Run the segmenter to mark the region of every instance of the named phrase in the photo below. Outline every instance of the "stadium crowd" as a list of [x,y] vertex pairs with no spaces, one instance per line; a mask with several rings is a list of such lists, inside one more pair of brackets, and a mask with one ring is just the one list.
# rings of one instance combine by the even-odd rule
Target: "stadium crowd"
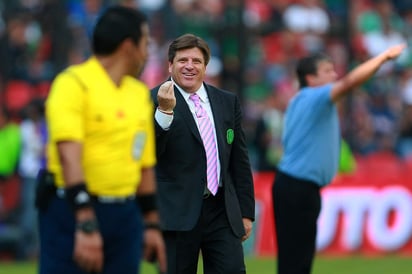
[[[407,0],[210,0],[20,0],[0,2],[0,241],[0,252],[12,250],[18,259],[27,259],[36,256],[36,237],[30,229],[35,227],[28,193],[33,193],[33,179],[39,167],[44,164],[43,146],[47,137],[42,118],[42,103],[47,96],[52,79],[66,66],[80,62],[90,55],[90,34],[96,19],[104,8],[114,3],[137,7],[146,13],[150,20],[152,39],[150,46],[150,57],[141,78],[152,88],[167,78],[166,51],[171,39],[185,33],[193,33],[205,39],[211,48],[212,58],[207,69],[208,81],[225,89],[237,92],[245,110],[244,122],[254,170],[270,170],[275,167],[282,151],[280,140],[283,113],[287,103],[297,90],[294,68],[297,59],[310,52],[324,51],[331,56],[340,75],[345,74],[349,69],[391,45],[412,42],[412,2]],[[362,156],[384,151],[397,155],[402,159],[412,158],[412,53],[409,48],[396,62],[388,63],[369,81],[341,103],[342,119],[342,137],[355,155]]]

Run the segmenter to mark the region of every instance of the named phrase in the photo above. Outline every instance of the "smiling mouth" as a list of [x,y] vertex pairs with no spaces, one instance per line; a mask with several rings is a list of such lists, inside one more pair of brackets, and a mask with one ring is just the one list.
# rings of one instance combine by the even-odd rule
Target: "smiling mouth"
[[197,75],[193,74],[184,74],[182,75],[186,78],[193,78]]

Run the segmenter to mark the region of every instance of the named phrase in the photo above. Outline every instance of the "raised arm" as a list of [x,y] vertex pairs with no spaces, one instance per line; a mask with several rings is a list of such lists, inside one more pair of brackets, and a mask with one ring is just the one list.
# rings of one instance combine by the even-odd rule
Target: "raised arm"
[[341,79],[334,83],[332,90],[331,96],[333,101],[336,102],[341,98],[347,94],[352,89],[356,87],[361,84],[367,80],[387,61],[397,58],[402,52],[406,46],[405,44],[401,44],[389,48],[385,51],[378,55],[366,61],[358,66]]

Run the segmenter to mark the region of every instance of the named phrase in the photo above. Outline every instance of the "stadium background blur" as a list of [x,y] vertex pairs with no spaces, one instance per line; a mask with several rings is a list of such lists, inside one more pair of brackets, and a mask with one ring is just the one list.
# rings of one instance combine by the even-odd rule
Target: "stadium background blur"
[[[211,47],[213,57],[207,68],[207,78],[209,82],[237,93],[241,100],[244,110],[244,122],[254,171],[265,171],[274,169],[278,157],[274,155],[268,156],[267,151],[282,151],[278,141],[281,124],[271,124],[274,134],[266,133],[264,145],[259,140],[262,131],[258,126],[265,117],[272,121],[280,121],[287,102],[297,90],[293,67],[298,58],[313,51],[323,50],[333,58],[339,75],[343,75],[352,67],[393,44],[412,42],[412,0],[224,0],[0,0],[0,104],[10,112],[10,122],[19,125],[27,118],[27,108],[33,100],[40,101],[46,99],[52,79],[66,66],[83,61],[90,53],[89,43],[91,30],[97,17],[106,6],[115,3],[136,7],[144,11],[149,17],[152,36],[149,59],[141,79],[151,88],[167,78],[167,48],[172,39],[184,33],[193,33],[205,39]],[[359,88],[340,104],[342,136],[357,159],[383,153],[395,156],[402,161],[412,161],[412,54],[409,49],[395,62],[390,63],[377,72],[375,77]],[[6,258],[15,256],[13,240],[19,238],[19,225],[12,226],[19,217],[21,175],[17,163],[13,174],[6,174],[0,184],[0,251]],[[0,157],[4,161],[9,161],[8,156],[0,146]],[[260,162],[262,158],[268,161],[265,165]]]

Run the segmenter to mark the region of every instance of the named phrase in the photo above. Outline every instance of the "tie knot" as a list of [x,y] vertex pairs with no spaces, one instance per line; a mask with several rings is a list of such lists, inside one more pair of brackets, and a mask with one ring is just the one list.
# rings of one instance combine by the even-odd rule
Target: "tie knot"
[[191,94],[189,98],[194,102],[195,106],[201,105],[200,104],[200,97],[195,93],[193,94]]

